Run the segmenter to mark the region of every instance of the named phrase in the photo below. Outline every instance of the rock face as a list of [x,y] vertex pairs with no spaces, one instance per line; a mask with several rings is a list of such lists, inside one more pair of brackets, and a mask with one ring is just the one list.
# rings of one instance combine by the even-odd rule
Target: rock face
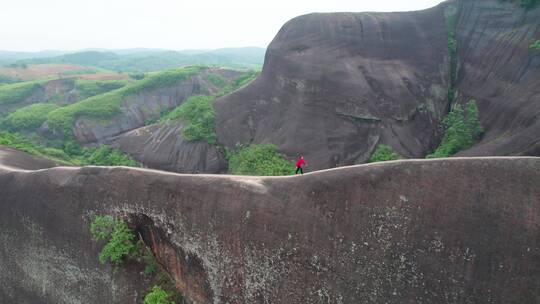
[[529,45],[535,40],[540,39],[540,7],[529,11],[523,10],[514,3],[490,0],[458,1],[459,16],[457,30],[459,67],[458,84],[459,101],[463,103],[472,98],[477,100],[479,107],[481,120],[486,132],[481,141],[469,150],[460,154],[470,156],[503,155],[529,155],[540,156],[540,51],[529,50]]
[[88,230],[89,222],[95,214],[109,214],[123,217],[150,244],[159,261],[173,277],[177,286],[191,303],[523,303],[538,303],[540,293],[540,158],[456,158],[424,161],[400,161],[335,169],[294,177],[271,178],[173,174],[141,169],[88,167],[84,168],[55,168],[37,171],[0,170],[0,303],[135,303],[145,289],[141,276],[131,267],[115,273],[97,261],[99,247],[92,242]]
[[13,103],[0,104],[0,117],[4,116],[16,110],[16,109],[36,103],[43,103],[48,101],[53,98],[57,98],[56,103],[65,104],[73,102],[77,97],[77,93],[74,89],[74,82],[70,79],[57,79],[38,84],[36,84],[30,95],[19,102]]
[[[315,14],[298,17],[285,24],[268,48],[262,76],[247,87],[216,102],[218,136],[221,143],[231,148],[237,143],[273,143],[291,158],[303,152],[314,170],[365,162],[379,143],[388,144],[405,157],[423,157],[434,149],[441,140],[441,134],[437,131],[441,118],[451,107],[446,93],[453,88],[458,96],[454,102],[464,103],[473,98],[478,101],[481,121],[486,131],[480,142],[462,155],[473,156],[502,155],[540,155],[540,51],[529,50],[530,42],[540,38],[540,7],[526,11],[513,1],[482,0],[474,1],[458,0],[445,2],[434,8],[420,12]],[[457,79],[450,79],[451,61],[449,57],[447,22],[453,15],[456,19],[457,59]]]
[[438,123],[448,109],[447,90],[449,83],[449,60],[444,13],[446,4],[424,11],[400,13],[356,13],[314,14],[298,17],[285,24],[268,48],[263,71],[259,78],[244,89],[216,101],[218,138],[224,145],[232,147],[237,143],[275,143],[282,152],[292,157],[303,151],[313,169],[326,168],[365,162],[379,142],[389,144],[406,157],[421,157],[436,146]]
[[240,73],[221,69],[205,69],[198,73],[192,76],[188,79],[169,86],[157,88],[149,91],[145,91],[128,97],[124,100],[119,113],[112,119],[106,122],[93,120],[88,118],[82,117],[77,120],[73,129],[73,133],[79,142],[84,143],[100,143],[105,141],[110,138],[121,134],[147,125],[148,121],[158,119],[161,113],[174,109],[181,104],[189,97],[193,95],[216,93],[219,89],[207,78],[209,74],[233,78],[241,74]]
[[168,171],[186,173],[222,173],[227,166],[227,162],[216,146],[211,145],[204,141],[191,142],[184,139],[182,132],[184,124],[180,122],[155,124],[124,133],[117,137],[111,139],[106,143],[115,148],[119,148],[139,162],[148,167]]

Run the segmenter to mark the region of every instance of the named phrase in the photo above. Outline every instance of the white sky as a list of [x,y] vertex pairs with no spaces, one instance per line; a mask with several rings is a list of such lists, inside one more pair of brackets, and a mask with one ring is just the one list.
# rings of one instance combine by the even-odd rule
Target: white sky
[[313,12],[405,11],[422,9],[434,6],[443,0],[255,0],[8,0],[2,0],[0,6],[0,50],[34,51],[48,49],[72,50],[86,48],[104,48],[115,49],[140,47],[151,48],[182,49],[211,49],[225,47],[256,46],[266,47],[284,23],[295,16]]

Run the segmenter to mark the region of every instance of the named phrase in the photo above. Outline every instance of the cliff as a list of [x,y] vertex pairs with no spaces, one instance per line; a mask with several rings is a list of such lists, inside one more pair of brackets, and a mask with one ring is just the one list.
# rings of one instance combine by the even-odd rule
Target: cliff
[[176,285],[190,303],[536,303],[540,295],[540,217],[540,162],[538,158],[456,158],[424,161],[401,161],[341,168],[293,177],[244,177],[201,175],[181,175],[141,169],[95,167],[77,168],[55,168],[36,171],[0,170],[0,302],[8,303],[135,303],[147,286],[136,268],[131,267],[115,272],[97,261],[99,247],[91,241],[88,228],[93,215],[108,214],[123,217],[150,244],[158,260],[174,279]]

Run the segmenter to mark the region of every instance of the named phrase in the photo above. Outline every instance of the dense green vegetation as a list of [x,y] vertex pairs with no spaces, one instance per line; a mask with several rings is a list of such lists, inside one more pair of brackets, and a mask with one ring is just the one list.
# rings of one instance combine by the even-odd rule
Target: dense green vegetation
[[234,80],[234,87],[237,88],[241,87],[245,85],[253,80],[260,75],[260,71],[250,70],[251,71],[247,71],[246,73],[239,77]]
[[41,86],[41,82],[37,81],[28,81],[30,82],[25,82],[9,84],[4,85],[0,86],[0,104],[4,104],[11,103],[11,104],[21,102],[32,94],[37,89]]
[[215,86],[219,88],[224,88],[226,85],[227,87],[227,82],[219,75],[213,74],[209,74],[207,77],[210,82]]
[[0,131],[0,145],[4,145],[35,155],[51,159],[67,165],[78,165],[76,166],[87,165],[116,166],[124,166],[139,167],[139,164],[128,156],[117,150],[112,149],[106,146],[102,146],[93,148],[84,148],[73,141],[68,141],[62,142],[53,146],[46,146],[38,144],[19,134],[5,131]]
[[99,259],[101,263],[109,262],[115,265],[120,265],[125,258],[136,255],[138,251],[135,241],[135,236],[124,221],[120,219],[116,219],[116,220],[109,216],[97,216],[91,224],[90,230],[92,235],[92,238],[97,241],[102,240],[107,240],[107,244],[104,246],[99,255]]
[[62,132],[67,135],[71,135],[71,129],[76,119],[82,116],[99,121],[107,121],[119,112],[122,104],[126,97],[145,91],[149,91],[156,88],[169,86],[187,79],[204,69],[203,67],[189,67],[180,69],[161,72],[149,76],[144,79],[133,83],[119,89],[95,96],[73,104],[58,109],[49,113],[47,120],[50,128],[57,131]]
[[144,298],[144,304],[175,304],[175,302],[171,300],[172,296],[172,295],[158,286],[154,286],[151,291]]
[[126,81],[114,80],[105,80],[101,81],[97,80],[92,80],[76,79],[74,84],[75,88],[78,92],[78,99],[81,100],[104,93],[124,87],[127,83]]
[[160,266],[157,262],[150,247],[146,246],[142,238],[137,240],[135,233],[131,230],[123,219],[116,219],[108,215],[97,215],[90,224],[90,233],[94,241],[107,241],[99,254],[99,260],[102,264],[109,263],[116,267],[120,266],[127,260],[138,263],[143,263],[145,267],[144,273],[155,286],[144,297],[144,304],[172,304],[182,302],[182,296],[176,289],[170,277]]
[[540,50],[540,40],[537,40],[530,45],[530,49],[536,50]]
[[269,144],[253,144],[246,147],[241,147],[235,152],[229,153],[229,169],[231,173],[239,175],[255,175],[268,176],[291,175],[294,173],[294,165],[286,159],[283,154],[279,153],[275,145]]
[[375,151],[369,160],[369,162],[375,162],[388,161],[401,159],[402,157],[389,146],[388,145],[380,144]]
[[215,113],[212,105],[214,98],[210,96],[198,95],[189,97],[185,102],[162,118],[160,122],[165,122],[173,120],[182,120],[186,122],[182,132],[185,138],[190,141],[195,141],[204,140],[211,144],[216,143],[215,124]]
[[26,130],[35,130],[41,126],[46,120],[49,113],[59,107],[55,104],[49,103],[37,103],[19,109],[12,113],[7,116],[6,121],[7,126],[11,129],[19,131]]
[[455,105],[451,112],[445,117],[442,123],[445,130],[443,140],[435,152],[427,156],[429,158],[434,158],[447,157],[472,146],[483,133],[483,129],[480,123],[478,109],[475,99],[467,103],[465,110],[460,104]]

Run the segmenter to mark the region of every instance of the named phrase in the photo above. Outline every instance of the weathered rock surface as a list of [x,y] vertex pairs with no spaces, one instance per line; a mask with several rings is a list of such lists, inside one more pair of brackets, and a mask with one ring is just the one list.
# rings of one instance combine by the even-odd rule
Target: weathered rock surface
[[540,294],[540,158],[457,158],[425,161],[401,161],[341,168],[293,177],[270,178],[199,175],[181,175],[141,169],[88,167],[84,168],[55,168],[38,171],[0,170],[0,303],[134,303],[145,287],[140,276],[131,269],[115,273],[97,261],[99,247],[92,242],[88,230],[89,222],[95,214],[109,214],[124,217],[145,239],[187,298],[194,303],[515,303],[538,303]]
[[[291,158],[303,152],[313,169],[326,168],[365,162],[379,143],[388,144],[405,157],[423,157],[434,149],[442,137],[437,130],[441,117],[447,113],[450,105],[446,94],[453,86],[458,94],[457,102],[464,103],[473,98],[478,101],[481,120],[486,132],[479,143],[460,155],[475,156],[504,155],[540,155],[540,51],[529,50],[529,45],[536,39],[540,39],[540,7],[526,11],[513,1],[482,0],[474,1],[457,0],[445,2],[434,8],[419,12],[315,14],[298,17],[285,24],[269,47],[262,75],[248,87],[216,101],[218,139],[226,146],[232,147],[237,143],[273,143]],[[458,78],[451,81],[446,20],[455,14],[457,22],[456,36],[458,48],[457,62]]]
[[136,160],[146,166],[151,168],[175,172],[188,173],[222,173],[227,166],[227,162],[216,146],[203,141],[190,142],[185,139],[182,134],[182,130],[185,125],[181,122],[169,122],[171,123],[156,124],[136,129],[122,134],[105,142],[115,148],[117,148],[128,154]]
[[74,89],[74,83],[69,79],[57,79],[55,80],[47,81],[41,84],[35,86],[30,95],[17,103],[10,103],[0,104],[0,117],[4,116],[20,108],[36,103],[43,103],[48,101],[53,98],[56,98],[54,102],[61,104],[66,104],[75,101],[77,97],[77,93]]
[[481,120],[486,132],[481,141],[469,150],[459,154],[469,156],[510,155],[529,155],[540,156],[540,52],[528,49],[533,40],[540,39],[540,7],[526,11],[510,1],[506,2],[491,0],[458,1],[459,17],[457,30],[459,69],[457,88],[460,102],[464,103],[472,98],[477,100],[479,107]]
[[189,97],[193,95],[207,94],[216,93],[219,89],[206,77],[210,74],[233,78],[241,74],[238,72],[220,69],[206,69],[184,81],[180,81],[176,84],[169,86],[161,87],[148,91],[144,91],[138,94],[127,97],[123,102],[120,112],[114,118],[109,121],[104,122],[82,117],[77,120],[73,128],[73,133],[79,142],[84,143],[100,143],[120,134],[148,125],[148,121],[159,119],[161,113],[171,110],[183,103]]
[[32,170],[36,170],[50,168],[55,167],[60,165],[51,160],[31,155],[9,147],[4,146],[0,146],[0,166],[12,169]]
[[450,67],[444,14],[446,4],[425,11],[398,13],[349,13],[315,14],[298,17],[285,24],[268,48],[262,75],[246,88],[216,101],[218,138],[224,144],[231,148],[237,143],[275,143],[281,151],[292,157],[303,152],[313,169],[319,169],[365,162],[369,157],[378,143],[388,143],[406,157],[421,157],[436,146],[439,121],[448,109],[447,93]]

